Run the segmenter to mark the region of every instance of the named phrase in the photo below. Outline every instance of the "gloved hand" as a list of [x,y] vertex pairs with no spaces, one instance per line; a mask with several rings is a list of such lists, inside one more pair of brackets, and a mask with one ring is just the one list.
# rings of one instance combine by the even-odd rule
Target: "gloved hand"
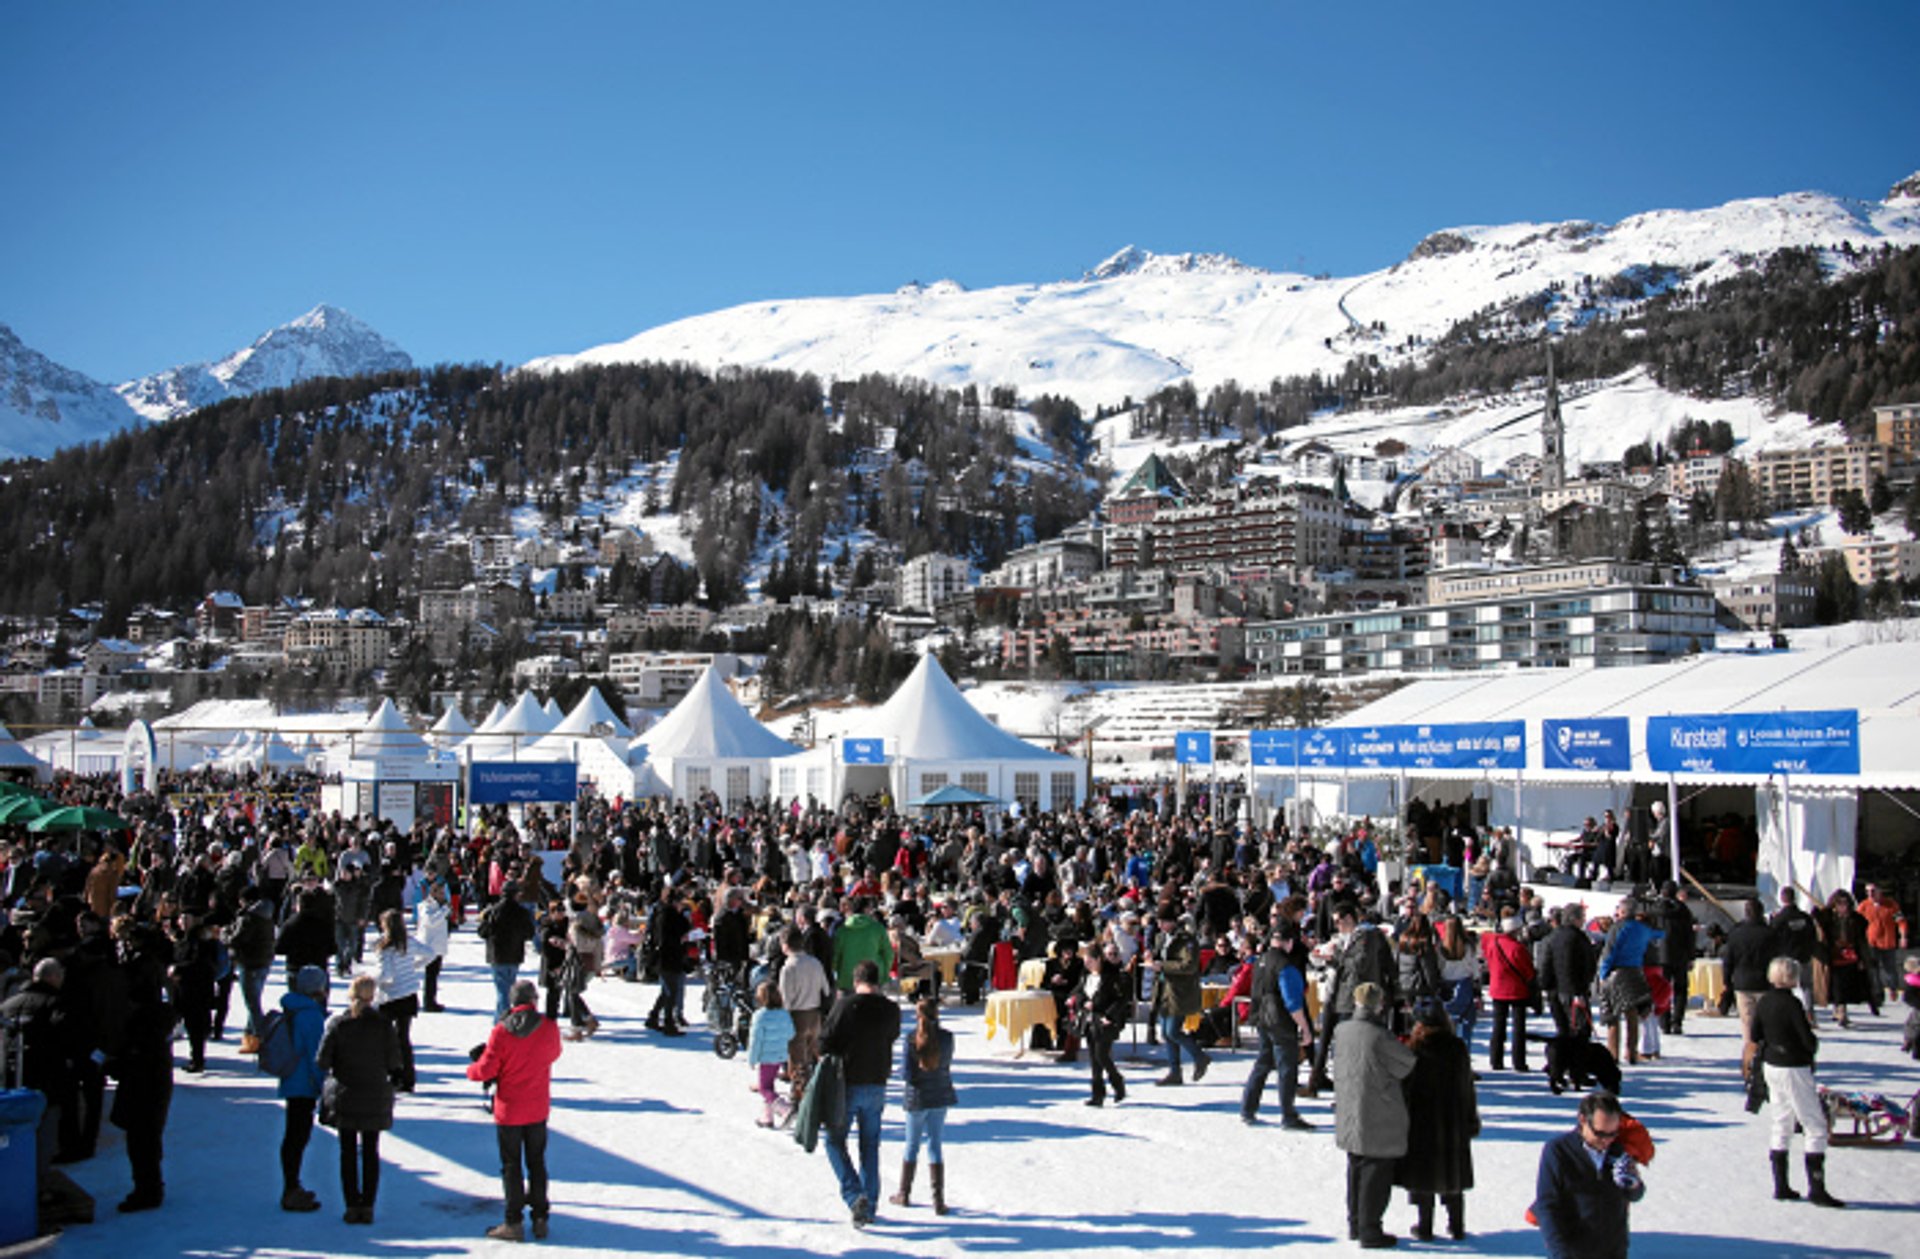
[[483,1056],[486,1050],[486,1045],[482,1043],[471,1047],[468,1052],[470,1060],[476,1062]]
[[1641,1181],[1637,1164],[1633,1158],[1623,1155],[1614,1163],[1613,1176],[1616,1185],[1624,1191],[1631,1192],[1640,1187]]

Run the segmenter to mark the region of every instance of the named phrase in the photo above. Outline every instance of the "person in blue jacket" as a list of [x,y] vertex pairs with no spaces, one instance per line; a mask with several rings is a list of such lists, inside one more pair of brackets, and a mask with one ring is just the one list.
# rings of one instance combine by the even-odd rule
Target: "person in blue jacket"
[[319,1209],[319,1199],[301,1184],[301,1167],[314,1124],[317,1103],[325,1077],[316,1064],[316,1055],[324,1031],[329,981],[324,967],[308,965],[294,975],[293,990],[282,996],[280,1006],[290,1024],[297,1058],[295,1069],[278,1083],[277,1094],[286,1104],[285,1128],[280,1153],[283,1176],[282,1210],[308,1213]]
[[1627,1259],[1630,1239],[1629,1205],[1643,1198],[1645,1190],[1637,1163],[1620,1145],[1623,1112],[1617,1097],[1597,1090],[1581,1100],[1577,1128],[1550,1141],[1542,1149],[1532,1212],[1540,1228],[1548,1259]]
[[[1597,975],[1604,990],[1609,1052],[1618,1060],[1631,1064],[1639,1062],[1640,1021],[1653,1016],[1654,998],[1645,971],[1647,952],[1653,943],[1664,938],[1664,932],[1649,926],[1642,918],[1643,908],[1637,898],[1623,899],[1598,964]],[[1620,1022],[1626,1023],[1627,1058],[1620,1059]]]

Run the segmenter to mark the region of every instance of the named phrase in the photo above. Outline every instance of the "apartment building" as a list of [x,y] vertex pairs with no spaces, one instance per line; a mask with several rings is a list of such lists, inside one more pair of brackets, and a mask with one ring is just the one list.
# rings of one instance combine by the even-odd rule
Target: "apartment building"
[[1580,562],[1506,567],[1467,567],[1429,574],[1425,596],[1429,604],[1444,605],[1520,595],[1538,595],[1616,585],[1662,585],[1672,581],[1672,571],[1660,565],[1601,557]]
[[283,642],[283,653],[289,665],[309,667],[349,677],[386,665],[392,647],[393,631],[389,622],[370,608],[352,609],[327,608],[307,611],[290,621]]
[[1763,502],[1774,510],[1826,506],[1848,489],[1868,493],[1875,478],[1886,474],[1889,464],[1887,446],[1875,441],[1762,452],[1752,457],[1750,464],[1757,490]]
[[1920,402],[1906,402],[1875,407],[1875,437],[1879,443],[1889,447],[1894,457],[1903,462],[1913,461],[1920,452]]
[[670,653],[636,652],[610,654],[606,676],[618,686],[631,703],[649,707],[671,706],[686,695],[707,668],[712,667],[724,678],[730,678],[740,671],[739,657],[731,653]]
[[1854,582],[1864,589],[1883,579],[1897,585],[1920,577],[1920,542],[1865,538],[1847,541],[1831,549],[1843,556]]
[[948,599],[969,589],[970,566],[966,559],[931,552],[906,561],[898,569],[897,607],[930,612]]
[[1798,571],[1734,577],[1716,576],[1703,577],[1703,584],[1714,594],[1723,621],[1746,630],[1771,630],[1806,626],[1814,624],[1815,582],[1810,572]]
[[1057,538],[1018,549],[1007,554],[1000,566],[988,573],[981,583],[986,586],[1036,589],[1059,586],[1087,578],[1100,569],[1100,555],[1097,546],[1090,543]]
[[1150,545],[1141,547],[1130,562],[1110,543],[1110,563],[1131,562],[1184,570],[1213,566],[1270,565],[1325,568],[1338,566],[1350,519],[1347,508],[1328,490],[1303,485],[1284,489],[1255,485],[1217,491],[1203,502],[1162,510],[1141,529]]
[[1259,676],[1310,674],[1356,676],[1379,671],[1479,671],[1505,668],[1602,667],[1658,662],[1713,647],[1716,629],[1714,595],[1700,588],[1663,585],[1611,585],[1598,588],[1480,598],[1447,604],[1253,624],[1246,627],[1246,652]]

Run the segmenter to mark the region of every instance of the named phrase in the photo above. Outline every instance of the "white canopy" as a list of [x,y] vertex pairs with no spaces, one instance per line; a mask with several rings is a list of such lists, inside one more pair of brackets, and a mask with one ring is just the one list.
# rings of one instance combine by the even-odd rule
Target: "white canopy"
[[452,737],[463,737],[473,734],[473,728],[468,722],[457,705],[450,705],[430,728],[430,734]]
[[507,714],[507,706],[502,702],[496,700],[492,707],[477,728],[478,733],[490,733]]
[[646,732],[645,741],[634,743],[628,759],[634,768],[636,792],[650,788],[683,800],[697,797],[702,791],[712,790],[729,804],[767,795],[770,776],[769,761],[794,755],[799,750],[764,727],[738,702],[717,671],[709,666],[673,710]]
[[604,735],[610,733],[621,738],[634,738],[634,730],[615,713],[597,686],[589,686],[586,692],[570,713],[566,714],[553,729],[553,733],[567,735]]
[[[783,799],[809,795],[837,803],[845,796],[886,791],[896,803],[918,798],[951,783],[1033,808],[1062,809],[1076,806],[1086,793],[1086,767],[1080,759],[1047,751],[997,727],[970,703],[931,655],[924,655],[911,675],[882,706],[858,721],[840,739],[776,765],[775,793]],[[882,750],[885,764],[846,764],[844,752],[854,740],[867,741]]]
[[377,710],[350,742],[353,756],[360,759],[381,758],[425,758],[431,755],[432,750],[424,737],[413,730],[390,699],[384,699]]

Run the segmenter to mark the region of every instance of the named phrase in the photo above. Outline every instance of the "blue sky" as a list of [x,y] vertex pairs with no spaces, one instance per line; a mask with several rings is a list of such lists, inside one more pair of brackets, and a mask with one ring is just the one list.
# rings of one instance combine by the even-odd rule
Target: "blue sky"
[[1121,246],[1227,252],[1259,266],[1352,274],[1391,264],[1430,230],[1466,223],[1595,218],[1807,189],[1873,199],[1920,165],[1920,4],[1618,2],[1593,6],[1218,3],[334,3],[322,4],[13,4],[0,50],[0,321],[59,362],[109,381],[222,354],[324,300],[354,311],[423,361],[517,361],[622,338],[656,324],[754,299],[873,292],[948,276],[972,287],[1075,277]]

